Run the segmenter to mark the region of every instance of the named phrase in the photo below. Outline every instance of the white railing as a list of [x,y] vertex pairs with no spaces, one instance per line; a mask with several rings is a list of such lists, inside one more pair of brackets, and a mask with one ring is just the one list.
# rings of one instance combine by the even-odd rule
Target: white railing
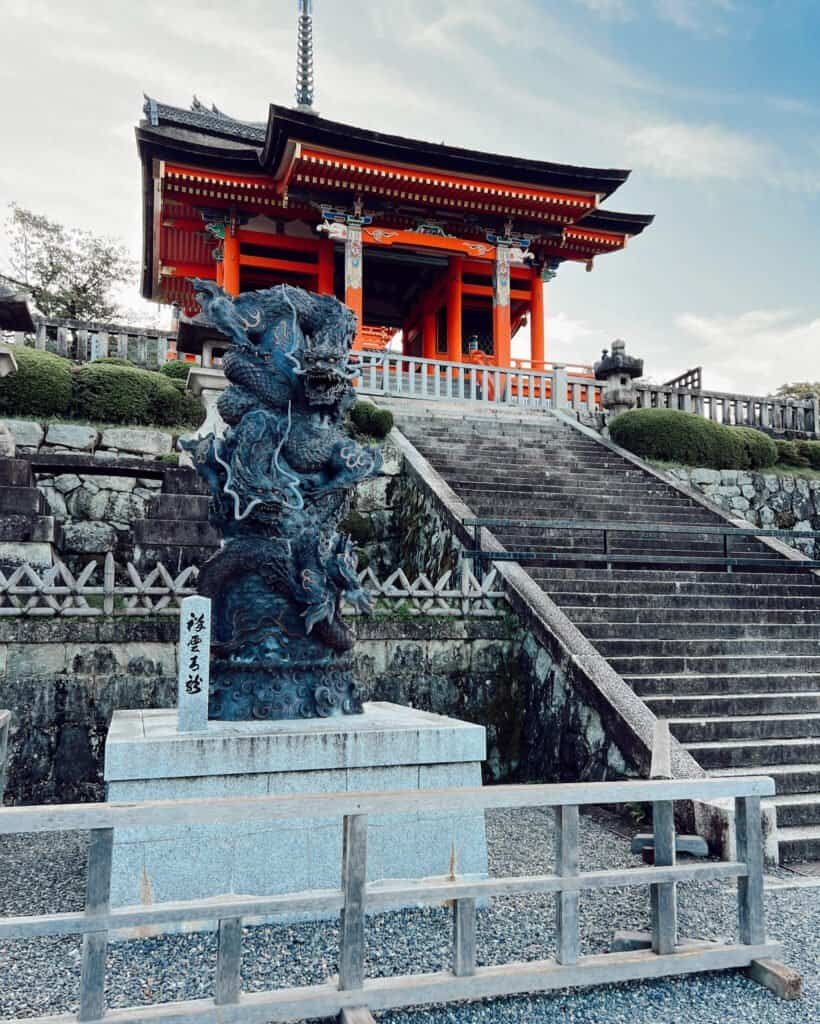
[[736,426],[748,426],[778,433],[793,431],[817,435],[820,431],[817,398],[799,399],[775,396],[757,396],[709,391],[700,391],[653,385],[637,382],[638,408],[666,408],[694,413],[721,424]]
[[[591,378],[586,367],[574,364],[544,363],[541,370],[527,367],[527,360],[513,360],[513,368],[499,368],[483,364],[424,359],[390,352],[358,352],[356,356],[358,372],[352,383],[360,394],[431,400],[467,400],[493,406],[512,406],[538,410],[556,409],[580,413],[597,412],[600,407],[601,383]],[[699,390],[635,382],[639,408],[668,408],[691,412],[723,424],[752,426],[776,433],[791,431],[820,435],[820,410],[817,399],[796,399],[773,396],[755,396]]]
[[[99,562],[90,560],[76,576],[62,561],[44,571],[23,563],[7,577],[0,571],[0,617],[66,617],[178,615],[183,598],[196,594],[197,567],[191,566],[174,577],[161,562],[143,576],[131,562],[126,565],[127,582],[117,581],[114,557],[109,551],[104,560],[102,581],[97,580]],[[458,578],[451,570],[432,582],[424,573],[412,582],[401,569],[380,580],[369,567],[359,574],[360,583],[373,599],[374,611],[387,610],[392,614],[439,617],[499,617],[506,609],[506,596],[498,586],[495,571],[487,573],[480,582],[464,563]],[[357,615],[353,607],[345,604],[342,614]]]
[[377,353],[361,352],[356,354],[359,371],[352,383],[360,394],[379,395],[432,400],[464,400],[480,402],[487,405],[524,407],[529,409],[572,408],[587,408],[593,410],[597,407],[599,388],[591,378],[568,372],[579,368],[554,363],[544,370],[516,368],[502,368],[475,363],[438,361],[388,352]]
[[[0,941],[69,934],[83,934],[78,1013],[39,1018],[43,1024],[115,1020],[120,1024],[165,1020],[190,1024],[258,1024],[340,1016],[343,1021],[373,1022],[371,1011],[431,1003],[442,1003],[742,967],[779,956],[783,946],[767,939],[764,913],[761,799],[775,793],[771,778],[699,779],[452,788],[395,793],[342,793],[0,808],[0,835],[88,830],[90,834],[85,910],[70,913],[0,917]],[[296,819],[335,819],[342,834],[340,888],[268,896],[227,894],[204,900],[111,908],[111,878],[115,830],[258,822],[260,826]],[[368,817],[436,812],[463,814],[492,808],[553,807],[555,816],[555,862],[535,875],[470,879],[457,875],[397,882],[368,882]],[[109,933],[121,929],[206,920],[219,922],[213,998],[106,1010],[106,965]],[[311,918],[340,912],[338,973],[313,985],[242,993],[242,919],[297,913]],[[367,913],[397,905],[444,905],[450,902],[453,916],[451,964],[436,973],[366,977]],[[480,967],[477,956],[477,901],[530,892],[555,894],[555,925],[544,925],[541,946],[555,948],[552,958]],[[628,803],[653,804],[654,865],[589,871],[579,866],[579,807]],[[650,948],[589,956],[582,954],[578,903],[583,892],[624,887],[650,888]],[[728,799],[735,805],[736,860],[676,863],[674,801]],[[729,942],[689,941],[677,931],[678,882],[735,882],[739,939]],[[697,897],[688,887],[680,889],[681,899]]]
[[176,336],[174,332],[114,324],[108,324],[62,319],[37,318],[36,323],[35,348],[50,352],[81,362],[90,362],[101,358],[113,356],[124,359],[140,367],[161,367],[167,360],[176,358]]

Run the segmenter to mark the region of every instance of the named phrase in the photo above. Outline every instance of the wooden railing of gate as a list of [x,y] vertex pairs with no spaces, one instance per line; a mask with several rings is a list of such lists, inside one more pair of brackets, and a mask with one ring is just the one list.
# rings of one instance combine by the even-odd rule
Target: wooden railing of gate
[[[91,830],[85,912],[0,919],[0,940],[83,933],[80,1013],[40,1018],[40,1024],[103,1020],[132,1024],[155,1021],[261,1024],[343,1014],[345,1019],[369,1020],[369,1011],[427,1003],[465,1000],[748,966],[780,954],[780,944],[765,940],[761,798],[775,794],[772,779],[751,777],[492,787],[401,792],[252,797],[116,804],[17,807],[0,810],[0,834]],[[109,902],[114,829],[341,817],[343,832],[341,888],[264,897],[228,895],[204,900],[112,909]],[[387,884],[366,882],[368,815],[529,807],[553,807],[557,823],[554,872],[531,876],[461,880],[457,876]],[[105,1011],[107,933],[113,930],[202,920],[219,921],[215,997]],[[282,914],[321,915],[340,911],[341,917],[338,976],[318,985],[250,993],[240,992],[242,918]],[[367,979],[365,973],[366,912],[394,905],[438,904],[452,900],[454,922],[452,968],[434,973]],[[495,966],[476,965],[476,900],[525,892],[554,893],[557,907],[554,958]],[[589,804],[652,803],[655,826],[655,866],[610,870],[580,871],[578,842],[579,808]],[[581,891],[649,885],[651,897],[651,949],[589,956],[580,955],[578,905]],[[736,861],[675,864],[674,801],[735,799],[737,840]],[[677,882],[737,879],[739,942],[729,944],[677,942],[676,887]]]

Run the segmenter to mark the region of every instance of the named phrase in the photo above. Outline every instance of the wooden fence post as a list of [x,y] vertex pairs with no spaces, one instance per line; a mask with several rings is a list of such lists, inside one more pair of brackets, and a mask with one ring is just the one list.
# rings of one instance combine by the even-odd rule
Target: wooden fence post
[[215,992],[215,1001],[216,1005],[234,1004],[239,1002],[241,989],[241,966],[242,918],[233,918],[219,919],[218,947]]
[[763,896],[763,842],[761,824],[761,806],[760,797],[753,796],[735,799],[735,811],[737,858],[747,865],[747,875],[738,879],[738,908],[740,941],[745,944],[760,944],[765,942],[765,922]]
[[343,990],[362,989],[364,982],[364,919],[367,861],[367,814],[356,814],[343,817],[342,885],[344,904],[341,914],[341,936],[339,966],[339,988]]
[[476,971],[476,901],[472,898],[454,900],[453,906],[453,972],[457,977],[472,976]]
[[[558,963],[567,965],[576,964],[579,953],[579,933],[578,920],[579,894],[577,890],[559,892],[556,896],[556,959]],[[579,823],[579,808],[575,806],[563,806],[554,809],[556,828],[555,844],[556,874],[565,878],[576,877],[579,871],[578,827]]]
[[[99,1020],[105,1013],[105,984],[108,931],[86,933],[83,939],[79,1021]],[[110,907],[110,889],[114,830],[109,828],[91,830],[88,858],[86,900],[85,912],[87,916],[108,914]]]

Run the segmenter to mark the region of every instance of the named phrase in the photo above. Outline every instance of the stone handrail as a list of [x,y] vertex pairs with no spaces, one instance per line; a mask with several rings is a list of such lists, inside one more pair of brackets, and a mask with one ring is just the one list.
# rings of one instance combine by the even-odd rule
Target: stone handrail
[[817,398],[798,399],[779,396],[758,396],[710,391],[685,389],[635,382],[639,408],[666,408],[694,413],[724,425],[748,426],[776,433],[796,432],[820,437],[820,407]]
[[365,395],[385,395],[432,400],[459,400],[476,401],[488,405],[513,406],[536,410],[555,408],[596,409],[600,391],[581,367],[558,363],[544,364],[549,369],[502,368],[478,362],[454,362],[427,359],[390,352],[357,352],[355,366],[358,371],[352,382],[359,393]]
[[172,331],[131,326],[51,318],[37,318],[34,348],[45,351],[50,351],[78,362],[89,362],[109,356],[125,359],[139,367],[152,368],[162,366],[167,360],[176,358],[176,334]]

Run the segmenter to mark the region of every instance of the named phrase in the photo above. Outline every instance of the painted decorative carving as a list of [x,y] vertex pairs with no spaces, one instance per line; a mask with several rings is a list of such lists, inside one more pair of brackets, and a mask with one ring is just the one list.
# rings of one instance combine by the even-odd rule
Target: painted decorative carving
[[501,307],[508,306],[510,302],[510,247],[505,245],[498,245],[496,252],[496,259],[494,267],[494,304]]
[[352,670],[353,635],[339,615],[342,599],[367,612],[370,600],[358,580],[352,542],[336,528],[349,507],[350,492],[356,483],[381,472],[381,452],[355,443],[343,430],[344,415],[355,398],[348,361],[357,323],[353,313],[333,297],[314,295],[286,285],[231,297],[212,282],[196,279],[192,283],[206,317],[233,342],[222,362],[230,386],[219,396],[219,412],[229,427],[221,439],[211,434],[184,444],[212,492],[212,519],[224,536],[224,546],[201,567],[198,590],[212,601],[213,625],[209,716],[224,720],[297,718],[359,713],[362,705]]

